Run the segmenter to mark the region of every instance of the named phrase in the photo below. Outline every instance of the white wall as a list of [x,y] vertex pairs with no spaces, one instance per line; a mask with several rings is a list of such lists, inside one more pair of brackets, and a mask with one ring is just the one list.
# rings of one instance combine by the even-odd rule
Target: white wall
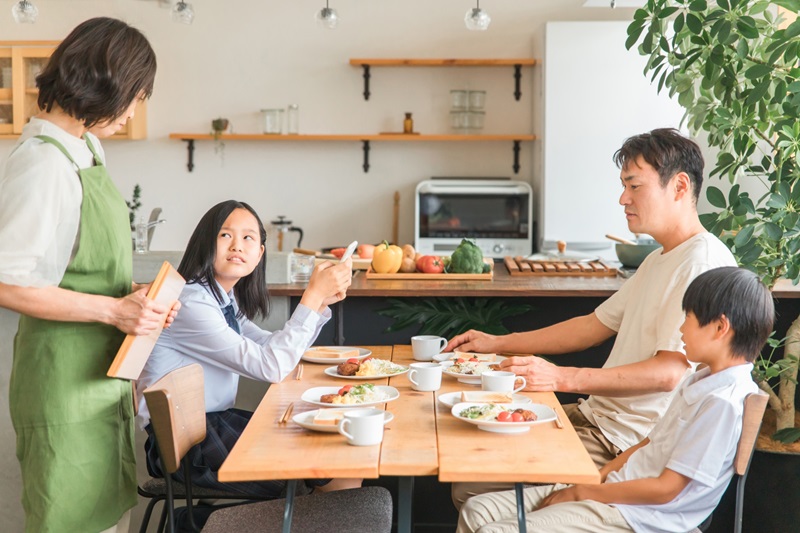
[[[335,32],[317,28],[312,18],[324,0],[265,1],[261,0],[192,0],[198,15],[193,26],[174,25],[156,0],[35,0],[41,19],[33,26],[16,26],[9,15],[11,0],[0,1],[0,40],[59,40],[81,21],[97,15],[119,16],[145,31],[158,55],[159,68],[154,95],[148,105],[148,140],[105,142],[110,170],[124,196],[129,197],[136,182],[143,186],[143,213],[160,206],[168,222],[157,229],[152,248],[164,250],[182,249],[199,217],[215,202],[232,197],[250,202],[267,221],[283,213],[307,232],[306,247],[337,245],[351,241],[374,242],[390,237],[392,196],[395,190],[402,192],[400,241],[412,241],[414,184],[432,176],[511,175],[511,142],[481,145],[453,143],[373,143],[370,173],[361,172],[361,143],[226,143],[224,166],[208,141],[197,144],[194,173],[187,173],[185,144],[167,139],[170,132],[208,132],[212,118],[229,117],[236,132],[259,132],[259,109],[299,103],[301,133],[374,133],[401,129],[404,111],[414,112],[416,130],[426,133],[448,133],[448,90],[467,86],[488,91],[485,133],[530,132],[542,135],[542,83],[538,69],[523,71],[522,101],[514,102],[512,69],[373,68],[371,101],[363,101],[361,70],[347,64],[350,57],[544,57],[544,24],[550,20],[629,20],[631,9],[583,9],[583,0],[488,0],[481,4],[494,19],[487,33],[468,32],[463,26],[463,14],[475,3],[471,0],[331,0],[343,19]],[[19,476],[7,406],[7,388],[14,323],[13,313],[0,313],[0,448],[0,530],[22,530]],[[541,178],[541,150],[538,142],[523,148],[519,179]],[[0,141],[0,163],[12,147],[14,141]]]
[[[372,98],[364,102],[361,69],[347,64],[350,57],[543,57],[544,25],[547,20],[630,19],[631,9],[582,8],[582,0],[492,1],[483,6],[494,18],[487,33],[466,31],[462,18],[472,1],[333,1],[343,20],[334,32],[317,27],[312,16],[323,0],[283,2],[193,0],[197,15],[193,26],[174,24],[156,0],[37,0],[41,19],[33,26],[19,26],[0,12],[0,40],[61,39],[80,21],[95,15],[112,15],[129,21],[146,33],[158,55],[159,69],[154,93],[148,105],[148,140],[105,142],[110,169],[123,195],[129,198],[134,184],[142,184],[144,214],[159,206],[168,222],[155,230],[153,249],[182,249],[200,215],[219,200],[234,198],[250,202],[266,221],[284,214],[305,230],[307,247],[339,245],[354,239],[372,243],[391,236],[392,192],[401,191],[400,241],[413,241],[413,191],[416,183],[432,176],[511,176],[511,143],[372,143],[370,173],[363,174],[361,146],[358,142],[298,143],[226,142],[224,163],[215,155],[213,142],[197,142],[194,173],[187,172],[185,142],[167,139],[170,132],[209,132],[212,118],[229,117],[235,132],[260,132],[260,108],[299,104],[301,133],[373,133],[400,130],[404,111],[414,112],[415,128],[424,133],[448,133],[449,89],[468,87],[488,90],[485,133],[531,132],[541,135],[541,69],[523,69],[522,100],[512,99],[513,83],[511,68],[374,68],[371,82]],[[519,179],[528,180],[541,173],[541,150],[537,143],[523,144]],[[12,148],[13,141],[0,141],[0,159]]]

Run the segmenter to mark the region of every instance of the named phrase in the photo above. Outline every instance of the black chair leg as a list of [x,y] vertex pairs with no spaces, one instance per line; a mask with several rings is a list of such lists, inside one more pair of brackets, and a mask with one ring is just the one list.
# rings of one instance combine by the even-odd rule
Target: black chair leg
[[160,501],[164,498],[157,496],[153,496],[147,506],[140,528],[140,533],[147,533],[147,527],[149,524],[154,506]]

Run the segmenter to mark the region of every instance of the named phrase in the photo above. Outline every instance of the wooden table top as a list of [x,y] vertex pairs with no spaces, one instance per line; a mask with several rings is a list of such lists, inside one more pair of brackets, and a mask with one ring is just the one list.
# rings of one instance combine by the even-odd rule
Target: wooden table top
[[[412,391],[406,375],[371,382],[377,384],[389,383],[400,391],[401,398],[385,405],[396,417],[386,427],[383,443],[379,446],[358,447],[348,445],[340,434],[308,431],[291,422],[279,425],[277,421],[290,402],[295,402],[294,414],[314,409],[313,405],[302,402],[299,397],[306,389],[317,386],[336,386],[348,383],[323,374],[328,365],[305,363],[303,380],[295,381],[293,373],[281,383],[271,385],[239,441],[219,471],[220,481],[248,481],[272,479],[338,478],[347,477],[375,478],[381,475],[410,476],[438,475],[441,481],[495,481],[599,483],[599,474],[552,393],[532,393],[533,401],[557,408],[565,429],[557,429],[553,422],[535,426],[528,433],[509,435],[486,432],[452,417],[448,408],[435,399],[438,394],[472,388],[446,376],[438,393]],[[410,346],[371,346],[373,356],[405,364],[413,362]]]

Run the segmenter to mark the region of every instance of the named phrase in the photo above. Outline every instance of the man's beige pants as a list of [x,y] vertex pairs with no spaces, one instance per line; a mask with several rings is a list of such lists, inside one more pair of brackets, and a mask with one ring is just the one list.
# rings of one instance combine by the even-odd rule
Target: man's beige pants
[[[566,404],[563,408],[585,448],[599,469],[619,454],[621,450],[607,439],[600,430],[589,421],[578,408],[578,404]],[[451,496],[456,509],[460,509],[467,499],[478,494],[509,490],[514,488],[514,483],[500,483],[461,482],[452,484]]]
[[[570,486],[559,484],[533,487],[524,489],[524,505],[528,531],[554,533],[629,533],[633,531],[627,523],[621,513],[614,507],[594,501],[567,502],[553,505],[537,511],[540,502],[552,492]],[[468,500],[460,511],[457,533],[516,533],[518,529],[516,494],[513,490],[479,495]]]

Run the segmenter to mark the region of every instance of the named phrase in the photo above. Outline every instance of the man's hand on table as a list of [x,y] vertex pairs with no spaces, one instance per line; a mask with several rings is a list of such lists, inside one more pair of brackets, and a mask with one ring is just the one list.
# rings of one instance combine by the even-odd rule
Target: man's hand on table
[[526,381],[526,387],[522,390],[530,392],[555,391],[561,390],[558,387],[561,377],[561,373],[563,369],[546,360],[536,356],[514,356],[504,360],[499,363],[501,370],[513,372],[518,376],[524,377]]
[[450,340],[444,350],[446,352],[451,352],[457,349],[464,352],[487,353],[493,353],[499,337],[475,330],[470,330],[457,336]]

